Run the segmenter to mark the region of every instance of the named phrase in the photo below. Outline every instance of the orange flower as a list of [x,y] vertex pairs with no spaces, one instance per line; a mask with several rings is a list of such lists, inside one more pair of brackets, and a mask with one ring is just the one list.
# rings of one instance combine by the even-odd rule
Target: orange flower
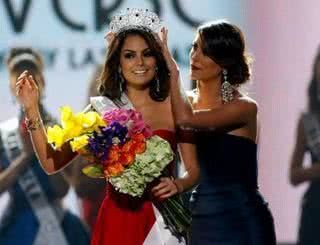
[[146,148],[146,143],[144,142],[141,142],[134,144],[134,150],[135,154],[140,154],[144,152],[145,152]]
[[120,153],[119,152],[120,150],[118,146],[111,146],[109,150],[108,158],[107,162],[114,162],[118,161],[120,157]]
[[122,146],[121,151],[123,152],[127,152],[131,151],[131,149],[133,145],[134,142],[131,140],[127,142]]
[[119,161],[123,166],[128,166],[132,164],[134,162],[135,158],[135,154],[129,153],[122,153],[120,158]]
[[124,171],[124,167],[119,163],[115,163],[115,164],[109,166],[108,165],[104,171],[107,176],[115,176],[120,174]]
[[132,135],[132,140],[139,142],[144,142],[145,140],[145,136],[141,133],[136,134]]

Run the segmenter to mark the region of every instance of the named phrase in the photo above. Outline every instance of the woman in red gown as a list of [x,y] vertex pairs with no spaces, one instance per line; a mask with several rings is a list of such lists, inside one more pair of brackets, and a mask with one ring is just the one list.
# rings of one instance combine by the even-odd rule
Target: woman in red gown
[[[155,133],[169,142],[176,149],[174,126],[169,95],[169,72],[161,48],[154,35],[159,26],[160,21],[155,14],[147,10],[139,10],[131,9],[114,17],[110,24],[111,31],[108,36],[109,46],[103,72],[100,78],[100,94],[120,107],[129,107],[123,98],[126,98],[133,108],[141,113],[146,123],[153,129]],[[125,245],[154,244],[185,244],[184,240],[178,240],[165,226],[161,215],[153,204],[152,200],[162,200],[187,190],[194,186],[198,179],[199,174],[194,145],[184,143],[179,145],[181,156],[186,173],[180,178],[173,179],[166,177],[159,178],[157,185],[148,187],[142,198],[134,198],[117,192],[109,185],[107,195],[100,209],[92,240],[92,245],[117,244]],[[39,98],[37,88],[33,79],[27,72],[23,72],[19,78],[16,87],[20,103],[24,106],[27,117],[31,125],[30,132],[37,155],[45,171],[50,174],[54,173],[67,165],[75,156],[68,145],[64,145],[61,151],[54,151],[47,143],[47,138],[41,120],[37,103]],[[171,172],[175,170],[174,162],[171,164]]]
[[[141,198],[135,198],[125,194],[121,194],[114,189],[112,185],[108,185],[108,189],[106,197],[100,209],[91,244],[97,245],[104,244],[127,244],[131,245],[138,244],[184,244],[183,242],[179,243],[178,239],[169,235],[169,230],[162,230],[162,220],[159,221],[158,212],[156,209],[147,193]],[[168,141],[175,151],[177,147],[174,131],[164,129],[154,130],[155,134]],[[170,167],[172,168],[175,162],[172,162]]]

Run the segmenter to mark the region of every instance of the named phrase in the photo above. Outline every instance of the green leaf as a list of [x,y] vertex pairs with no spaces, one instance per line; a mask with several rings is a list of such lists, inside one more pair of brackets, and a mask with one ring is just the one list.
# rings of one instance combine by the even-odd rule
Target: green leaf
[[86,176],[93,178],[105,178],[103,170],[103,167],[101,165],[97,164],[92,164],[90,165],[89,165],[83,168],[82,171]]

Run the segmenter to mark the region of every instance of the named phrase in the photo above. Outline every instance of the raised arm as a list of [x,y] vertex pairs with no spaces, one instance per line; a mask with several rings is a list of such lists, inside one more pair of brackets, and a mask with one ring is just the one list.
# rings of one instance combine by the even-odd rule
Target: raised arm
[[289,177],[291,184],[295,186],[300,184],[306,181],[310,181],[318,179],[320,179],[320,164],[314,163],[309,167],[307,167],[303,166],[303,162],[306,148],[306,138],[304,130],[303,121],[303,120],[302,116],[299,120],[296,133],[296,140],[293,153],[291,159],[290,167],[289,172]]
[[160,35],[160,41],[170,74],[170,83],[171,99],[174,117],[177,127],[184,129],[184,128],[203,129],[218,130],[223,129],[231,130],[243,126],[251,121],[256,119],[257,110],[257,106],[255,102],[246,97],[240,97],[218,109],[202,110],[193,110],[181,81],[179,69],[171,54],[167,45],[167,30],[162,28]]
[[60,151],[55,151],[50,144],[47,143],[47,138],[46,133],[41,117],[39,110],[39,93],[38,88],[32,76],[26,71],[20,75],[16,84],[16,91],[19,102],[24,108],[26,117],[28,121],[29,127],[29,131],[32,141],[35,152],[44,170],[49,174],[55,173],[57,171],[65,167],[76,155],[76,154],[72,152],[70,146],[66,144],[62,147]]
[[198,129],[221,130],[232,130],[246,125],[251,121],[256,119],[257,111],[257,107],[256,103],[249,99],[245,97],[237,99],[216,109],[204,110],[196,110],[192,111],[192,108],[183,89],[180,84],[179,80],[171,81],[171,97],[173,112],[175,119],[176,126],[182,129]]

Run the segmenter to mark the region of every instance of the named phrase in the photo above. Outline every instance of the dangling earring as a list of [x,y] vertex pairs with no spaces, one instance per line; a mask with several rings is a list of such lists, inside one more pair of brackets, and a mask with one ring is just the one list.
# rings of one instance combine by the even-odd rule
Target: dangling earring
[[228,82],[227,75],[228,73],[226,69],[223,69],[222,73],[223,75],[223,82],[221,86],[221,88],[222,100],[224,104],[233,100],[233,95],[234,89],[232,85]]
[[124,80],[121,70],[120,66],[119,68],[118,71],[119,81],[120,79],[119,84],[119,88],[121,94],[123,91]]
[[159,94],[160,92],[160,81],[158,75],[158,69],[156,66],[155,73],[155,77],[156,89],[156,93]]

